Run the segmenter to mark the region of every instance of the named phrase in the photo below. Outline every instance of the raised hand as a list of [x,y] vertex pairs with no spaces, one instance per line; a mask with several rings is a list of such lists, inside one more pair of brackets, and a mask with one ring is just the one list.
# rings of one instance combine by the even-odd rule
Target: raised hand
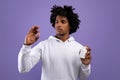
[[35,26],[31,27],[31,28],[27,34],[25,38],[24,44],[27,45],[31,45],[36,42],[39,38],[40,36],[40,32],[38,31],[39,27],[38,26]]
[[85,65],[89,65],[91,61],[91,49],[87,46],[85,46],[87,50],[87,52],[85,56],[85,58],[81,58],[82,63]]

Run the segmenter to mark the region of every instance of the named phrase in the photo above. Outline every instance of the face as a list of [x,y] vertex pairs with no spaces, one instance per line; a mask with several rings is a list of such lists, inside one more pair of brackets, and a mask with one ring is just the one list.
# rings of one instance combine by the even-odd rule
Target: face
[[55,25],[56,35],[58,36],[62,36],[69,35],[70,28],[69,23],[66,17],[62,16],[57,16],[55,21]]

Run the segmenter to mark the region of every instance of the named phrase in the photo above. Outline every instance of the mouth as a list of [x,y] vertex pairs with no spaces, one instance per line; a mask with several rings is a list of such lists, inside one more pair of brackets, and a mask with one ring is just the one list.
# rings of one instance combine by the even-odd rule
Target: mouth
[[61,32],[63,30],[61,29],[56,29],[57,32]]

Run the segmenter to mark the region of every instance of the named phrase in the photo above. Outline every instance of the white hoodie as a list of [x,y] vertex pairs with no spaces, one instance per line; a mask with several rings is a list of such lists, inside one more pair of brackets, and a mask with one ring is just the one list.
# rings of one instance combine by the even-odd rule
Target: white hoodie
[[41,80],[76,80],[80,77],[81,80],[84,80],[90,75],[91,69],[90,65],[87,66],[83,64],[82,63],[80,59],[79,53],[81,48],[83,47],[82,45],[75,41],[73,37],[71,37],[67,40],[64,42],[52,36],[50,36],[49,39],[46,40],[41,42],[37,45],[35,47],[31,48],[31,46],[23,45],[19,53],[18,58],[18,68],[20,73],[27,72],[31,70],[38,62],[40,59],[42,62],[42,69]]

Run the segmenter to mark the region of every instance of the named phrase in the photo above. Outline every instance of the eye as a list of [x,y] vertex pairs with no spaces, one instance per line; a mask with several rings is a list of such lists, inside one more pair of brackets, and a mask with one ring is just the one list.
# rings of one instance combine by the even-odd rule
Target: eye
[[61,23],[65,24],[67,22],[64,20],[62,20]]

